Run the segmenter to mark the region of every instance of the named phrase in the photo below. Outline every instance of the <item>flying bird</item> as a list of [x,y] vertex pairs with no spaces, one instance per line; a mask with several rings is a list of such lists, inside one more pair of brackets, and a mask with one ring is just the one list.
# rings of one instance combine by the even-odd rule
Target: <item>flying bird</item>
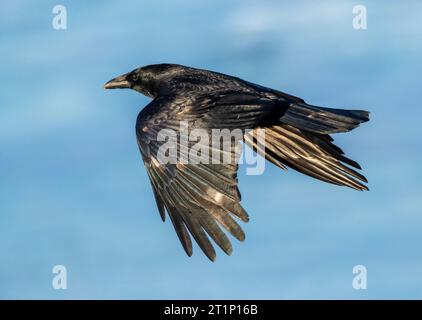
[[[289,167],[314,178],[336,185],[349,187],[358,190],[368,190],[366,178],[355,169],[362,169],[358,163],[345,156],[343,151],[335,145],[330,134],[350,131],[369,119],[369,112],[361,110],[346,110],[321,107],[308,104],[302,99],[286,93],[249,82],[230,75],[173,64],[157,64],[139,68],[110,80],[104,85],[104,89],[130,88],[153,99],[139,114],[136,123],[136,133],[137,141],[151,184],[160,215],[163,221],[169,216],[179,239],[188,256],[193,255],[191,235],[207,257],[214,262],[216,253],[210,238],[229,256],[232,252],[232,245],[226,232],[242,242],[246,236],[237,221],[248,222],[249,216],[241,205],[241,196],[238,188],[237,163],[190,163],[179,159],[171,163],[161,163],[158,158],[158,153],[163,141],[157,138],[160,131],[171,130],[177,134],[175,142],[179,157],[188,151],[181,151],[181,122],[187,123],[188,129],[200,129],[210,132],[214,129],[243,129],[242,141],[274,165],[284,169]],[[265,130],[264,144],[259,144],[256,135],[258,130]]]

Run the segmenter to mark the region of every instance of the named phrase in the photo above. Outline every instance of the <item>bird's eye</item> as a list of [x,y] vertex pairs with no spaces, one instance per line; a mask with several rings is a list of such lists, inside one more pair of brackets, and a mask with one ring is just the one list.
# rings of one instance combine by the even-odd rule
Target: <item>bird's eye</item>
[[136,73],[132,75],[132,79],[133,81],[137,81],[138,79],[138,73],[137,75]]

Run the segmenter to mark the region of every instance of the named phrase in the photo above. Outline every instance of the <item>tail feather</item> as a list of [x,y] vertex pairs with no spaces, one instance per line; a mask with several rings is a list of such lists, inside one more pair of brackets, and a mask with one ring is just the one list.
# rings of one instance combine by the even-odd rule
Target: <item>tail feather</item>
[[369,190],[363,183],[367,182],[366,178],[355,170],[343,164],[343,162],[357,169],[360,169],[359,164],[343,155],[343,151],[332,143],[332,139],[329,135],[311,132],[285,124],[280,124],[265,128],[265,147],[257,143],[254,132],[250,132],[245,135],[245,143],[262,155],[269,161],[283,169],[287,166],[307,175],[323,181],[338,185],[347,186],[357,190]]
[[369,112],[362,110],[348,110],[328,108],[314,106],[303,103],[292,103],[280,119],[282,123],[290,125],[297,128],[316,133],[325,134],[344,132],[350,131],[355,128],[360,124],[369,120]]

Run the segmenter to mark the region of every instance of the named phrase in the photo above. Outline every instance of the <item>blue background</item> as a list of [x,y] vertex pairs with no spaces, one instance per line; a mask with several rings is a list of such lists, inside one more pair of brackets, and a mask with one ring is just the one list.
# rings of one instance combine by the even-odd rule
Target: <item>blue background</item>
[[[213,1],[182,0],[172,1],[60,1],[68,10],[68,30],[58,31],[52,28],[52,9],[57,1],[3,1],[0,5],[0,147],[0,298],[144,298],[265,298],[269,299],[312,298],[422,298],[422,266],[421,141],[422,5],[420,1],[393,2],[388,1]],[[336,142],[364,167],[371,191],[363,193],[322,183],[292,171],[286,173],[268,164],[262,176],[246,176],[244,166],[239,171],[243,205],[252,217],[250,223],[243,225],[247,235],[245,243],[234,242],[234,254],[229,258],[220,251],[216,262],[212,264],[195,246],[193,258],[186,257],[169,221],[161,223],[136,143],[134,130],[136,115],[149,99],[129,90],[105,91],[101,86],[111,78],[139,66],[161,62],[178,63],[227,73],[299,96],[312,104],[341,108],[360,108],[371,110],[371,121],[351,133],[336,135]],[[368,29],[359,31],[352,28],[352,7],[362,3],[368,8]],[[68,290],[52,289],[52,267],[58,264],[66,265],[68,273]],[[352,289],[352,267],[359,264],[366,265],[368,272],[368,290]]]

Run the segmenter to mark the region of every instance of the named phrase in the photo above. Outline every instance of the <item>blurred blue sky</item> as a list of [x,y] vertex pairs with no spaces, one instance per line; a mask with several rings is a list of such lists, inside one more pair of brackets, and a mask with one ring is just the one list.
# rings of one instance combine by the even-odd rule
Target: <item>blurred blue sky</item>
[[[129,299],[168,298],[265,298],[269,299],[312,298],[422,298],[422,207],[421,140],[422,5],[420,1],[393,2],[383,1],[159,1],[3,1],[0,5],[0,120],[0,298],[125,298]],[[244,205],[251,217],[250,223],[244,226],[247,236],[245,243],[234,242],[234,254],[229,258],[220,251],[216,263],[210,263],[195,246],[193,258],[186,257],[170,223],[161,223],[136,144],[134,129],[137,112],[150,101],[139,94],[125,90],[106,92],[101,85],[113,77],[136,67],[159,62],[178,63],[227,73],[299,96],[312,104],[342,108],[363,108],[371,111],[371,122],[346,135],[336,135],[336,142],[364,167],[371,191],[363,193],[322,183],[291,171],[286,173],[268,164],[263,176],[246,176],[244,168],[240,169],[240,188]],[[352,28],[352,7],[362,3],[368,8],[368,29],[360,32]],[[60,32],[52,28],[52,7],[57,4],[66,5],[68,15],[68,29]],[[368,272],[368,289],[357,291],[352,288],[352,267],[358,264],[366,265]],[[52,267],[57,264],[66,265],[68,272],[68,290],[52,289]]]

